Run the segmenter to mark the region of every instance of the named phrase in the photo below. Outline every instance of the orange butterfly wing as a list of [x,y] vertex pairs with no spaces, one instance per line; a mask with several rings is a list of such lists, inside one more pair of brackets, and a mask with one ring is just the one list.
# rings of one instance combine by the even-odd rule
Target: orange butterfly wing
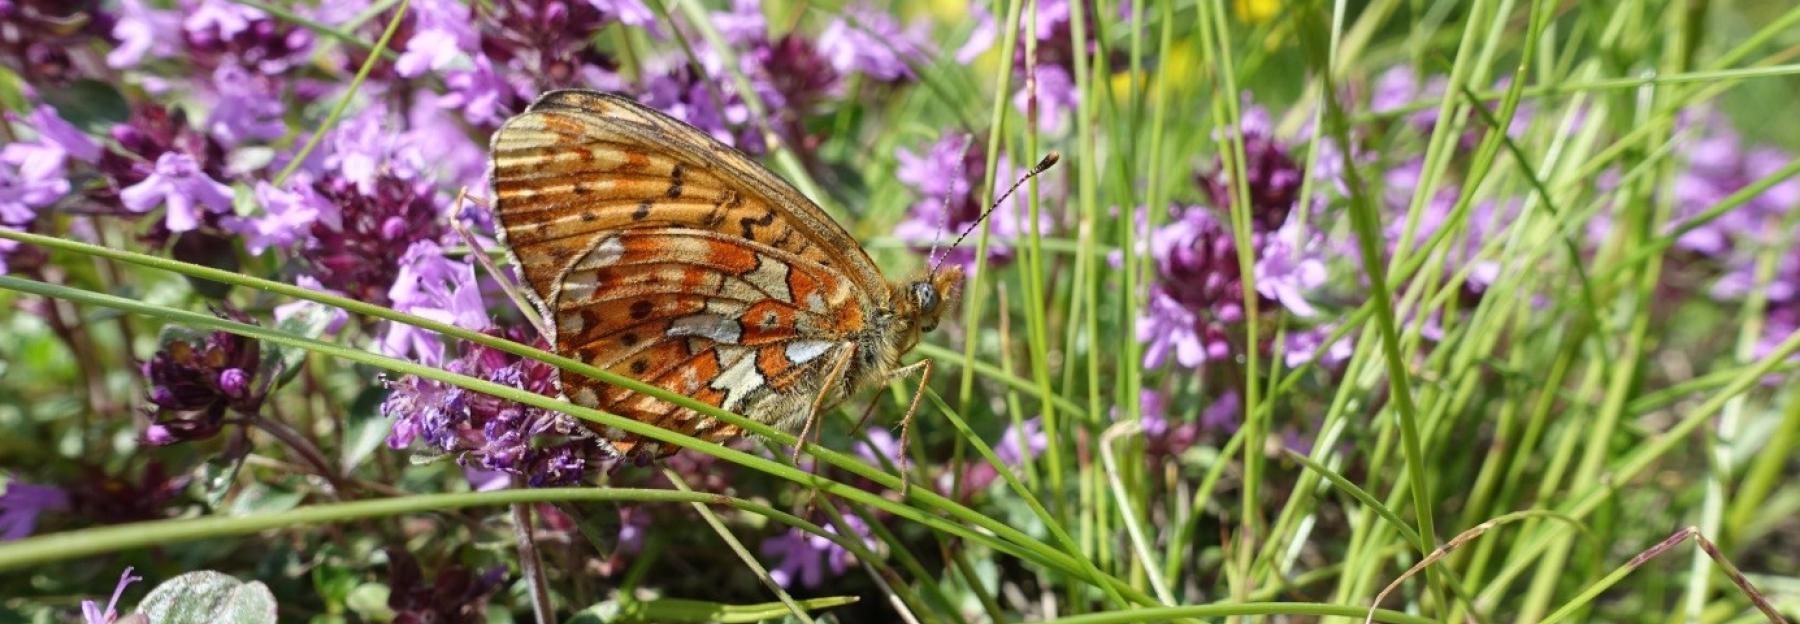
[[[765,422],[793,429],[798,424],[790,407],[813,396],[831,362],[888,298],[887,282],[857,242],[797,190],[742,154],[694,128],[622,96],[583,91],[551,91],[499,129],[492,138],[494,211],[497,227],[531,291],[532,302],[549,321],[552,343],[560,354]],[[715,441],[738,436],[739,429],[667,402],[566,371],[560,375],[563,393],[577,403]],[[644,441],[615,430],[603,432],[620,452],[629,453]]]

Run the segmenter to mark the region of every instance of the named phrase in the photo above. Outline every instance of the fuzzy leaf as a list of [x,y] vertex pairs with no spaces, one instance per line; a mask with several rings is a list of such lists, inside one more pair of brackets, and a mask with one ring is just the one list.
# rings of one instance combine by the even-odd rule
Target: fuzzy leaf
[[277,622],[275,598],[266,586],[256,581],[245,583],[223,573],[207,570],[186,573],[169,580],[151,590],[139,606],[139,611],[158,624],[272,624]]

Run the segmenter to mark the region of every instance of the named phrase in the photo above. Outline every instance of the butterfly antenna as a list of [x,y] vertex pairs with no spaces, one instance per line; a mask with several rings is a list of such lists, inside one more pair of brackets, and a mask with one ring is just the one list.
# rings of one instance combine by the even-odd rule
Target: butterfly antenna
[[[952,250],[957,247],[1021,186],[1029,180],[1054,166],[1060,159],[1060,154],[1055,151],[1050,151],[1029,171],[1024,174],[1016,181],[979,216],[975,221],[965,228],[949,246]],[[931,272],[936,273],[943,259],[940,258],[933,262]]]
[[[935,233],[928,255],[928,260],[933,268],[937,266],[939,259],[940,245],[943,233],[949,225],[951,196],[947,193],[940,203],[941,213],[940,226]],[[959,151],[958,162],[963,163],[973,143],[973,137],[966,137],[962,146]]]

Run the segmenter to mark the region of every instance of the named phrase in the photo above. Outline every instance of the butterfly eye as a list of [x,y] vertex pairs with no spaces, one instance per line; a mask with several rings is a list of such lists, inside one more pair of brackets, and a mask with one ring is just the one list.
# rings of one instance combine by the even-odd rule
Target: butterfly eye
[[931,314],[935,312],[939,303],[939,299],[936,289],[928,282],[921,281],[911,284],[911,294],[920,312]]

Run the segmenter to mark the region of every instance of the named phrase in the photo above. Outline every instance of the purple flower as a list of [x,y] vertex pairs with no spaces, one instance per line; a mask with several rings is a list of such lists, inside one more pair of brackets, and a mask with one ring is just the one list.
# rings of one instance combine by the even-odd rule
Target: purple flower
[[[532,488],[576,484],[605,458],[604,448],[569,416],[409,375],[391,384],[380,411],[396,421],[386,443],[392,448],[405,448],[418,439],[439,452],[456,454],[465,466],[523,477]],[[547,396],[557,396],[556,367],[479,345],[468,344],[460,356],[444,364],[447,370]],[[516,340],[525,339],[525,331],[515,330],[489,332]]]
[[[1148,389],[1141,389],[1139,402],[1140,420],[1146,444],[1146,452],[1150,457],[1167,458],[1180,455],[1195,444],[1199,437],[1200,429],[1198,423],[1172,420],[1167,412],[1167,401],[1161,393]],[[1115,407],[1113,416],[1115,420],[1120,417]]]
[[[400,261],[398,273],[387,295],[395,310],[477,331],[487,331],[492,325],[473,265],[467,261],[457,262],[445,257],[437,244],[430,241],[420,241],[412,244]],[[428,365],[435,365],[442,359],[443,346],[436,334],[408,324],[392,323],[381,342],[382,353],[395,357],[412,357]]]
[[[484,142],[471,137],[466,127],[471,123],[485,128],[487,124],[497,125],[509,111],[486,106],[498,106],[493,99],[483,104],[464,107],[453,104],[461,96],[454,94],[438,95],[422,91],[415,94],[417,101],[408,114],[410,128],[406,137],[420,152],[431,155],[427,176],[436,178],[439,188],[450,189],[460,188],[479,189],[486,187],[487,147]],[[474,204],[465,204],[465,210]]]
[[180,109],[171,110],[154,104],[145,104],[134,108],[128,121],[114,126],[109,131],[117,147],[102,152],[97,166],[110,182],[107,190],[98,194],[98,199],[110,204],[118,204],[117,193],[122,189],[143,181],[156,173],[156,164],[163,155],[172,152],[182,152],[199,164],[201,171],[216,180],[224,176],[225,149],[215,139],[188,126],[185,115]]
[[62,512],[70,509],[71,503],[67,492],[60,488],[23,482],[15,478],[9,478],[0,492],[0,542],[20,539],[30,535],[35,529],[39,516],[46,511]]
[[1317,256],[1306,254],[1295,245],[1286,241],[1286,237],[1277,235],[1265,241],[1260,251],[1260,257],[1254,266],[1255,288],[1262,297],[1280,302],[1289,312],[1301,317],[1311,317],[1315,312],[1314,308],[1304,299],[1304,293],[1324,284],[1327,276],[1324,262]]
[[1229,388],[1201,413],[1200,425],[1204,428],[1228,435],[1235,433],[1242,421],[1242,410],[1241,399],[1236,388]]
[[281,190],[265,181],[258,181],[255,193],[257,204],[262,207],[262,215],[254,217],[227,216],[222,222],[225,229],[243,236],[248,250],[252,255],[260,255],[270,247],[285,249],[304,241],[309,241],[314,223],[323,219],[341,224],[341,216],[336,213],[336,206],[328,202],[315,191],[310,181],[302,175],[288,184],[289,190]]
[[42,150],[41,157],[54,161],[59,169],[70,156],[81,162],[94,163],[102,155],[100,145],[92,138],[59,116],[55,109],[46,105],[38,105],[24,120],[39,135],[34,143]]
[[[173,334],[164,339],[163,348],[139,367],[148,387],[147,401],[155,407],[147,416],[151,420],[142,437],[154,446],[209,438],[221,431],[227,413],[256,414],[265,399],[268,381],[260,372],[262,367],[260,346],[258,341],[222,331],[213,331],[197,339]],[[251,322],[250,318],[240,312],[228,309],[217,312],[221,317],[242,322]]]
[[[770,570],[770,577],[784,587],[794,587],[797,580],[802,587],[816,587],[823,583],[827,571],[834,575],[841,574],[855,561],[854,555],[837,543],[825,537],[790,528],[782,535],[764,540],[760,548],[762,554],[769,557],[779,557],[781,561]],[[857,534],[851,537],[861,539],[871,548],[875,546],[867,526],[858,516],[846,515],[843,521]],[[826,530],[833,534],[840,534],[835,525],[827,525]]]
[[1160,289],[1152,289],[1149,300],[1137,323],[1138,339],[1146,344],[1143,363],[1147,367],[1160,366],[1172,354],[1179,365],[1188,368],[1198,368],[1207,361],[1226,357],[1230,352],[1230,344],[1223,329],[1216,324],[1198,322],[1197,315]]
[[860,72],[876,80],[890,82],[914,76],[907,61],[918,62],[926,56],[929,49],[917,32],[904,31],[890,14],[865,5],[855,5],[845,9],[841,17],[830,23],[818,38],[818,49],[840,74]]
[[[1312,361],[1313,355],[1336,328],[1332,326],[1318,326],[1310,328],[1289,331],[1286,336],[1285,355],[1286,364],[1290,367],[1298,367]],[[1319,363],[1325,366],[1335,366],[1348,360],[1353,353],[1353,342],[1347,334],[1323,350]]]
[[1759,291],[1765,299],[1764,331],[1753,352],[1754,357],[1762,358],[1773,352],[1776,346],[1800,329],[1800,251],[1790,248],[1783,251],[1777,261],[1774,274],[1766,284],[1757,282],[1756,277],[1758,260],[1751,254],[1742,254],[1732,262],[1729,269],[1711,288],[1711,295],[1721,300],[1734,301],[1743,299]]
[[209,134],[227,147],[250,141],[266,141],[282,137],[288,132],[284,119],[288,105],[281,99],[279,90],[268,76],[254,75],[235,65],[222,65],[213,72],[213,87],[218,95],[205,126]]
[[84,64],[76,61],[106,30],[111,18],[98,10],[98,3],[42,0],[0,0],[0,64],[33,85],[59,87],[83,76]]
[[[1246,162],[1244,168],[1249,192],[1251,220],[1258,232],[1267,232],[1280,228],[1296,205],[1305,174],[1291,156],[1289,148],[1272,136],[1272,123],[1266,109],[1250,105],[1246,110],[1241,121]],[[1210,170],[1196,175],[1197,181],[1206,193],[1210,203],[1222,213],[1228,212],[1236,196],[1234,181],[1227,174],[1222,159],[1216,157]],[[1231,130],[1220,132],[1221,149],[1228,149]]]
[[631,26],[644,27],[652,26],[655,22],[655,13],[639,0],[585,0],[593,7],[624,24]]
[[70,182],[65,178],[60,163],[52,169],[42,160],[30,160],[31,151],[20,144],[12,144],[0,151],[0,226],[22,227],[35,220],[39,208],[51,205],[70,191]]
[[[1139,340],[1146,343],[1144,366],[1159,367],[1171,354],[1182,367],[1197,368],[1207,361],[1228,357],[1233,349],[1232,332],[1241,332],[1246,313],[1237,244],[1229,227],[1205,208],[1193,207],[1180,211],[1171,221],[1150,234],[1150,251],[1158,273],[1137,326]],[[1310,316],[1314,311],[1303,294],[1326,281],[1322,260],[1289,242],[1297,231],[1286,228],[1280,231],[1252,234],[1253,258],[1260,307],[1266,310],[1278,305],[1298,316]]]
[[470,69],[452,71],[445,76],[446,93],[436,100],[439,107],[466,118],[469,122],[496,128],[505,118],[516,110],[526,97],[519,88],[497,72],[489,60],[484,57],[476,59]]
[[81,604],[84,620],[84,624],[113,624],[119,621],[119,615],[117,611],[118,603],[126,588],[136,582],[143,580],[143,578],[132,574],[133,568],[128,566],[121,574],[109,601],[103,610],[95,600],[83,600]]
[[[1370,110],[1378,114],[1398,109],[1425,100],[1435,101],[1443,98],[1447,85],[1447,77],[1433,76],[1424,85],[1419,84],[1417,72],[1411,66],[1401,65],[1388,69],[1378,77],[1370,96]],[[1406,118],[1407,124],[1423,130],[1431,128],[1436,123],[1438,107],[1434,105],[1409,114]]]
[[[1478,296],[1499,276],[1500,265],[1492,260],[1479,259],[1478,253],[1492,236],[1498,234],[1521,208],[1522,204],[1517,199],[1501,200],[1485,199],[1471,206],[1462,229],[1444,243],[1454,262],[1446,266],[1446,271],[1454,272],[1463,268],[1459,264],[1475,263],[1464,286],[1467,295]],[[1422,161],[1414,159],[1386,172],[1384,177],[1387,187],[1386,201],[1394,216],[1388,220],[1385,235],[1391,255],[1402,241],[1406,226],[1406,214],[1421,175]],[[1448,225],[1462,189],[1454,185],[1445,185],[1421,207],[1413,238],[1407,242],[1409,253],[1415,252],[1437,232]]]
[[790,33],[773,42],[762,42],[755,45],[743,61],[757,91],[783,125],[782,130],[798,144],[805,144],[800,139],[805,130],[801,122],[806,115],[814,111],[823,100],[841,85],[839,74],[812,41],[796,33]]
[[886,429],[879,427],[872,427],[867,430],[868,442],[858,442],[854,448],[856,455],[872,465],[879,467],[884,465],[883,460],[898,462],[904,450],[899,447],[898,441],[892,433]]
[[1027,114],[1031,96],[1035,95],[1038,103],[1038,128],[1044,132],[1052,132],[1061,126],[1066,112],[1073,110],[1078,106],[1079,98],[1075,84],[1068,70],[1058,65],[1037,65],[1036,70],[1035,93],[1022,85],[1019,91],[1015,93],[1012,102],[1015,108],[1023,114]]
[[633,506],[619,505],[620,525],[618,534],[616,551],[623,554],[636,554],[642,550],[645,538],[651,529],[652,516],[643,508]]
[[395,62],[394,68],[397,75],[410,78],[441,70],[462,55],[479,53],[480,40],[469,4],[452,0],[434,0],[414,3],[411,12],[414,31],[406,40],[402,53]]
[[651,19],[634,0],[619,0],[611,2],[532,2],[521,0],[491,2],[488,9],[479,12],[480,51],[501,74],[527,81],[527,92],[535,93],[555,88],[575,86],[604,90],[617,90],[625,86],[613,70],[614,62],[592,44],[593,36],[617,20],[647,21]]
[[[1694,123],[1699,125],[1700,138],[1686,145],[1686,167],[1676,177],[1674,188],[1677,216],[1672,227],[1710,209],[1731,195],[1788,165],[1794,157],[1777,148],[1748,145],[1720,113],[1705,110]],[[1779,236],[1784,217],[1800,204],[1800,179],[1789,178],[1771,187],[1737,208],[1681,236],[1676,243],[1683,249],[1710,256],[1728,255],[1740,240],[1771,242],[1770,236]]]
[[181,39],[181,14],[173,11],[166,11],[153,8],[144,0],[122,0],[110,35],[119,43],[106,56],[107,65],[116,69],[125,69],[137,66],[145,57],[162,58],[173,56],[178,53]]
[[331,150],[324,163],[329,170],[353,184],[356,191],[367,195],[374,191],[379,177],[388,176],[411,181],[425,167],[426,157],[404,134],[394,132],[387,111],[382,106],[371,106],[340,124],[331,137]]
[[185,0],[186,15],[182,22],[183,37],[189,52],[188,57],[198,65],[209,68],[231,63],[261,74],[279,74],[304,61],[313,41],[311,32],[274,18],[259,9],[224,0]]
[[148,212],[160,206],[166,206],[165,224],[171,232],[183,232],[199,227],[201,215],[195,208],[203,208],[216,213],[228,213],[231,209],[232,191],[229,187],[215,180],[202,171],[192,156],[177,152],[168,152],[158,157],[155,168],[149,177],[121,191],[120,198],[128,210],[139,213]]
[[653,76],[644,81],[641,102],[706,132],[723,143],[742,147],[753,152],[760,151],[761,141],[740,141],[733,128],[742,127],[749,119],[748,109],[736,96],[735,92],[729,92],[722,111],[713,98],[705,78],[696,76],[684,65],[664,75]]
[[971,63],[995,44],[998,33],[997,21],[991,12],[981,6],[971,7],[971,13],[976,25],[963,45],[955,52],[954,57],[958,64],[967,65]]
[[[923,156],[901,147],[895,154],[900,164],[895,175],[921,198],[909,209],[908,218],[896,226],[895,235],[918,249],[936,252],[940,245],[949,245],[961,233],[979,225],[978,218],[989,208],[986,199],[975,195],[985,172],[985,154],[967,135],[947,135],[929,147]],[[992,212],[987,261],[997,265],[1009,262],[1013,253],[1011,244],[1028,235],[1030,226],[1028,199],[1022,190]],[[1039,226],[1041,232],[1049,233],[1054,225],[1049,216],[1055,210],[1048,205],[1061,199],[1062,191],[1053,171],[1039,177],[1041,183]],[[943,251],[943,263],[962,265],[965,271],[973,271],[976,234],[971,234],[960,247]],[[995,185],[1010,185],[1022,172],[1015,170],[1003,156],[998,163],[1000,175],[995,178]]]
[[737,46],[751,46],[766,40],[767,30],[767,23],[761,8],[761,0],[731,0],[731,10],[711,12],[711,22],[713,26],[727,42]]
[[1042,429],[1040,418],[1034,418],[1022,421],[1019,425],[1009,426],[994,447],[995,456],[1004,464],[1014,466],[1020,465],[1027,456],[1035,458],[1047,448],[1048,436]]
[[[304,300],[298,300],[276,306],[273,313],[277,324],[285,322],[289,317],[317,304]],[[327,312],[329,319],[325,330],[325,334],[336,334],[348,320],[348,314],[344,309],[330,306]],[[312,290],[326,292],[338,295],[342,294],[323,287],[316,278],[308,275],[299,275],[295,281],[297,286]]]

